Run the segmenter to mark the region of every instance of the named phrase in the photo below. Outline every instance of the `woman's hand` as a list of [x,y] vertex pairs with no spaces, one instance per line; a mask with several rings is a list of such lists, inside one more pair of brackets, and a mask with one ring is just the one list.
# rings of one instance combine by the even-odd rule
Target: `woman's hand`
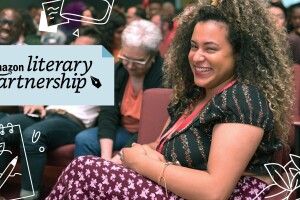
[[150,147],[151,146],[146,145],[142,145],[142,146],[145,150],[147,154],[147,156],[155,160],[157,160],[162,162],[166,162],[166,161],[163,155],[158,152]]
[[33,114],[34,112],[38,112],[40,113],[40,117],[43,118],[46,116],[46,109],[45,111],[44,106],[25,106],[23,107],[24,113],[25,114]]
[[134,143],[131,148],[123,148],[122,152],[122,156],[121,158],[123,165],[131,169],[135,170],[135,164],[137,164],[139,162],[143,162],[143,159],[148,158],[146,157],[151,158],[155,160],[165,160],[163,156],[159,153],[152,149],[146,145],[142,145]]

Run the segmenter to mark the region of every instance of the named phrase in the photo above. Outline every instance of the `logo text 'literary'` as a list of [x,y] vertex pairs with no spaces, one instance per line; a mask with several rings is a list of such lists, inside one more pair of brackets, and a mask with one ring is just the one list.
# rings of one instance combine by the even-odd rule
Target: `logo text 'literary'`
[[[114,65],[113,57],[101,46],[27,46],[4,46],[0,47],[1,52],[7,53],[0,62],[0,88],[5,98],[0,99],[0,104],[5,105],[44,104],[44,105],[53,104],[63,105],[63,97],[67,98],[66,105],[113,105]],[[13,99],[7,100],[11,97]],[[21,101],[15,100],[20,99]],[[19,59],[14,59],[16,57]]]

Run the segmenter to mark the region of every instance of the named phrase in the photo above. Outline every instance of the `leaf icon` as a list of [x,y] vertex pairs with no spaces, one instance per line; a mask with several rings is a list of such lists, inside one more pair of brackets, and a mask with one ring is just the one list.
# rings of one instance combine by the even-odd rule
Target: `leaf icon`
[[300,170],[300,169],[298,165],[300,162],[300,157],[296,155],[292,154],[290,154],[290,156],[291,160],[294,165],[298,170],[299,172]]
[[[285,168],[279,164],[275,163],[267,163],[269,164],[265,164],[265,168],[266,168],[269,174],[273,181],[276,185],[284,190],[290,190],[290,179],[287,175],[288,181],[288,183],[286,183],[286,180],[282,177],[281,172],[282,171],[284,171],[285,174],[287,174],[287,172]],[[274,175],[270,172],[273,171],[278,175],[278,179],[276,179],[271,175]],[[275,169],[277,168],[281,169],[278,171]]]

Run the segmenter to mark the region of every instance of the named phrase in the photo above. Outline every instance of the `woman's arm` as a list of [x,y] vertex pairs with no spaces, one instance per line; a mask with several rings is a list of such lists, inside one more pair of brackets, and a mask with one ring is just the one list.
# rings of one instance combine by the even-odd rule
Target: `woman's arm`
[[[146,151],[146,154],[154,159],[161,160],[165,160],[162,155],[157,152],[156,153],[156,148],[159,143],[160,139],[161,136],[165,129],[168,125],[170,123],[170,119],[169,117],[165,124],[162,131],[161,132],[159,137],[153,142],[148,144],[142,145],[144,150]],[[122,164],[119,153],[110,160],[113,162],[117,164]],[[102,143],[101,146],[102,148]],[[103,158],[102,155],[101,157]],[[122,151],[121,149],[120,151]]]
[[[229,123],[215,125],[213,131],[213,135],[209,157],[207,171],[202,171],[174,165],[170,165],[165,169],[164,176],[168,190],[186,199],[228,199],[249,162],[253,156],[263,136],[263,129],[253,126],[245,124]],[[156,182],[161,174],[165,163],[149,157],[137,146],[132,148],[128,148],[123,150],[124,157],[123,164],[128,167]],[[160,185],[164,186],[163,180]]]

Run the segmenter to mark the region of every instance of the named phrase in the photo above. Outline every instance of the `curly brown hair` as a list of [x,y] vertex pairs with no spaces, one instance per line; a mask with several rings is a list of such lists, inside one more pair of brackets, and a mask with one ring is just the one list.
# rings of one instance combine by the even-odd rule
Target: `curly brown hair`
[[280,29],[269,16],[266,6],[263,2],[250,0],[221,0],[217,6],[211,6],[211,1],[203,0],[201,2],[191,5],[179,15],[176,19],[179,23],[175,36],[167,54],[164,66],[165,85],[174,87],[171,107],[178,116],[182,114],[186,105],[195,104],[195,100],[205,95],[203,88],[199,88],[194,84],[193,75],[189,65],[188,56],[190,49],[190,41],[195,25],[200,21],[205,21],[212,20],[224,22],[228,25],[229,29],[228,39],[235,51],[236,61],[235,60],[237,80],[242,83],[254,85],[267,99],[274,116],[276,136],[281,140],[283,144],[287,144],[291,119],[292,108],[294,100],[293,95],[293,69],[291,59],[287,49],[288,49],[287,35],[284,29]]

